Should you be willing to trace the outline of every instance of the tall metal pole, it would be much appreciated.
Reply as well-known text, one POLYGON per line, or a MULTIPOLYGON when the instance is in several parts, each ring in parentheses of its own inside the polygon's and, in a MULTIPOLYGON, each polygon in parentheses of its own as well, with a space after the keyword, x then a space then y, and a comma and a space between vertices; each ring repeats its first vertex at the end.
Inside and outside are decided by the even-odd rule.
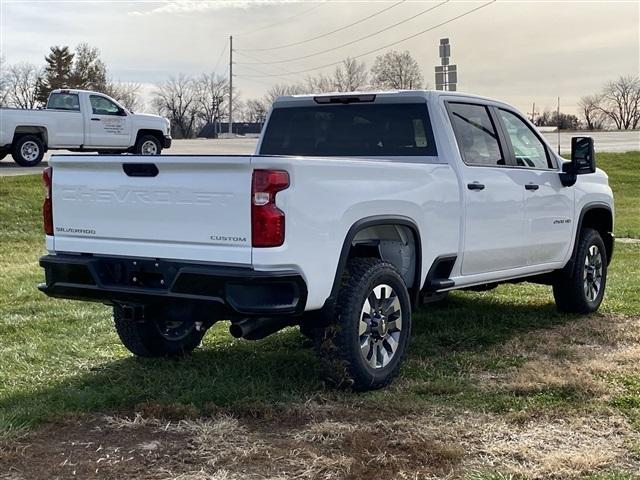
POLYGON ((560 130, 560 98, 558 95, 557 108, 557 145, 558 155, 560 155, 561 146, 560 145, 561 141, 560 130))
POLYGON ((232 118, 233 110, 233 87, 232 83, 233 75, 233 38, 231 35, 229 38, 229 112, 228 133, 232 135, 232 130, 233 116, 232 118))

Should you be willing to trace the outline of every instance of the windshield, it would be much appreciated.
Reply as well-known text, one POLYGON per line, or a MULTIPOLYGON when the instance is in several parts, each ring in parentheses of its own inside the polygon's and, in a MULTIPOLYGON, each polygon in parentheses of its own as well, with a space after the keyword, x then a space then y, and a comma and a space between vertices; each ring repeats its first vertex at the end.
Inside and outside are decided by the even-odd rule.
POLYGON ((409 104, 373 104, 323 105, 302 107, 276 108, 271 114, 262 143, 260 153, 267 155, 344 156, 435 156, 436 150, 426 105, 422 103, 409 104))

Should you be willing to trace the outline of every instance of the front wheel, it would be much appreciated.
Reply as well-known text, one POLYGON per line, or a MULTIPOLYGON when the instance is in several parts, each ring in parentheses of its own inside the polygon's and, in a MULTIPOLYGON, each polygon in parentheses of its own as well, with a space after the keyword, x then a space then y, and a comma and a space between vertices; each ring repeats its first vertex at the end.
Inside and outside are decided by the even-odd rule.
POLYGON ((16 140, 12 148, 12 157, 17 164, 24 167, 31 167, 39 164, 42 160, 45 152, 45 148, 43 142, 39 137, 32 135, 24 135, 16 140))
POLYGON ((145 357, 172 357, 184 355, 194 350, 200 343, 204 334, 204 330, 198 329, 193 319, 168 309, 147 307, 143 319, 129 318, 125 315, 123 306, 115 305, 113 311, 115 326, 119 337, 124 346, 136 356, 145 357))
POLYGON ((572 270, 568 272, 564 271, 558 272, 553 285, 553 291, 556 304, 560 311, 572 313, 591 313, 597 310, 603 300, 607 277, 607 253, 603 241, 599 232, 593 229, 586 228, 581 231, 572 270))
POLYGON ((160 155, 162 150, 162 145, 158 139, 158 138, 152 135, 142 135, 137 141, 134 148, 134 153, 141 155, 160 155))
POLYGON ((337 302, 335 318, 315 340, 328 381, 338 386, 350 385, 357 390, 369 390, 386 386, 398 375, 401 364, 406 354, 411 328, 411 304, 407 288, 400 274, 394 266, 377 258, 355 258, 348 263, 337 302))

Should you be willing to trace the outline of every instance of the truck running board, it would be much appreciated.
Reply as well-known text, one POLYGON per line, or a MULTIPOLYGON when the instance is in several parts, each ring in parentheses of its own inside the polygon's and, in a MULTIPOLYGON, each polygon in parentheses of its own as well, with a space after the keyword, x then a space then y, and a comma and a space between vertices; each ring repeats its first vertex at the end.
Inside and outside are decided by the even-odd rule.
POLYGON ((450 275, 458 255, 452 254, 437 257, 434 261, 428 273, 423 290, 426 292, 433 292, 454 287, 456 283, 448 277, 450 275))

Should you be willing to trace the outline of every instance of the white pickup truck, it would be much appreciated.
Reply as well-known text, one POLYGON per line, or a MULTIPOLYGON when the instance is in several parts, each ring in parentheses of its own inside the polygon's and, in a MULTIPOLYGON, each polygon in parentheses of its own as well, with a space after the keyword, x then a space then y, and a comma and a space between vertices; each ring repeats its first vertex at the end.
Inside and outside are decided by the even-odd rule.
POLYGON ((157 115, 135 114, 129 111, 113 99, 102 93, 82 90, 65 89, 51 91, 45 110, 4 109, 0 109, 0 160, 10 153, 17 164, 25 167, 34 166, 41 162, 45 152, 52 149, 65 149, 73 151, 107 153, 116 154, 128 152, 144 155, 159 155, 163 148, 169 148, 171 144, 170 124, 168 120, 157 115))
POLYGON ((329 379, 361 389, 382 387, 394 378, 406 353, 412 324, 412 309, 453 289, 488 289, 500 283, 526 281, 551 285, 560 311, 586 313, 595 311, 603 300, 609 263, 613 252, 613 197, 605 172, 596 169, 592 138, 573 138, 571 162, 557 156, 530 122, 513 107, 494 100, 453 92, 405 91, 399 92, 281 97, 274 103, 254 156, 164 156, 153 158, 102 157, 88 163, 80 156, 53 156, 43 178, 48 192, 43 209, 48 254, 39 260, 47 279, 39 288, 49 296, 103 302, 113 306, 116 330, 125 346, 134 354, 147 357, 179 355, 197 348, 206 330, 218 320, 231 320, 231 335, 256 340, 290 325, 300 325, 302 332, 313 337, 329 379))

